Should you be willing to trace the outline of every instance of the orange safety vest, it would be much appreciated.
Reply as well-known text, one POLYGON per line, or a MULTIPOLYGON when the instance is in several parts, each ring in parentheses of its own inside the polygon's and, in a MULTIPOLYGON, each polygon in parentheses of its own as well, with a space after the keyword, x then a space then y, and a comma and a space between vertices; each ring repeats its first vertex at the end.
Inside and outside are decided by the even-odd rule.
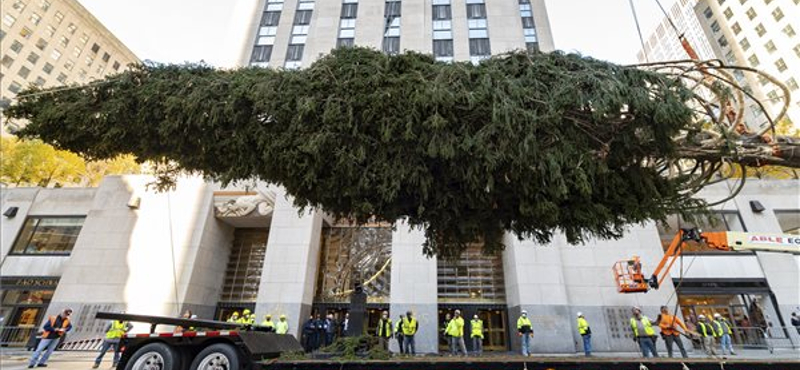
MULTIPOLYGON (((59 329, 54 326, 56 322, 57 318, 57 316, 52 316, 49 318, 50 324, 50 326, 54 328, 55 329, 59 329)), ((62 321, 61 325, 63 325, 59 328, 65 328, 69 326, 69 319, 67 318, 63 318, 62 321)), ((49 338, 50 334, 54 332, 51 331, 44 331, 42 338, 46 339, 49 338)))

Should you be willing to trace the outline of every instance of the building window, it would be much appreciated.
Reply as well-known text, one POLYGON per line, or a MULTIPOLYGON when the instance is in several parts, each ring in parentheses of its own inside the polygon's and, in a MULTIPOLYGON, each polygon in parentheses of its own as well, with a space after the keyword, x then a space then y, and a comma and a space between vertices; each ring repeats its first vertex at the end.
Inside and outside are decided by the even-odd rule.
POLYGON ((747 38, 743 38, 739 43, 743 51, 745 51, 749 50, 750 46, 750 44, 747 38))
POLYGON ((65 84, 67 80, 67 75, 60 73, 58 77, 57 76, 57 81, 63 84, 65 84))
POLYGON ((489 38, 481 38, 479 39, 470 39, 469 43, 470 55, 477 56, 487 56, 491 54, 490 47, 489 38))
POLYGON ((20 31, 19 34, 22 38, 27 39, 29 39, 33 33, 33 31, 27 27, 23 27, 20 31))
POLYGON ((757 67, 760 63, 756 55, 751 55, 748 59, 749 62, 752 67, 757 67))
POLYGON ((785 82, 787 86, 791 91, 795 91, 798 90, 798 83, 794 77, 792 77, 785 82))
POLYGON ((81 48, 76 46, 76 47, 73 48, 73 56, 77 58, 78 57, 79 57, 82 52, 82 50, 81 48))
POLYGON ((7 89, 11 92, 15 94, 16 94, 21 91, 22 87, 23 86, 19 83, 15 81, 12 81, 7 89))
MULTIPOLYGON (((525 40, 526 50, 531 53, 539 51, 539 45, 536 33, 535 24, 530 4, 528 0, 520 0, 519 3, 520 13, 522 21, 523 32, 525 40)), ((663 30, 663 28, 660 24, 658 29, 663 30)))
POLYGON ((43 319, 58 283, 59 278, 49 278, 22 276, 20 277, 3 277, 0 283, 3 287, 0 297, 0 303, 2 307, 0 314, 4 319, 0 340, 3 346, 13 346, 24 347, 31 336, 35 336, 43 319))
POLYGON ((74 67, 75 63, 71 60, 67 60, 64 64, 64 69, 71 72, 74 67))
POLYGON ((59 41, 59 45, 63 48, 65 48, 68 46, 69 42, 69 38, 65 37, 67 36, 62 36, 59 41))
POLYGON ((47 47, 48 43, 48 42, 43 39, 40 38, 37 42, 36 45, 37 48, 41 50, 43 50, 47 47))
POLYGON ((768 41, 765 45, 766 50, 770 53, 774 53, 777 49, 773 41, 768 41))
POLYGON ((56 61, 59 60, 62 55, 62 53, 58 50, 52 50, 51 54, 51 58, 56 61))
POLYGON ((779 211, 777 210, 774 212, 783 233, 796 235, 800 235, 800 210, 793 210, 779 211))
POLYGON ((5 35, 8 33, 4 32, 6 31, 0 30, 0 40, 4 39, 5 35))
POLYGON ((277 26, 279 23, 281 12, 279 11, 269 11, 263 13, 260 25, 264 27, 267 26, 277 26))
POLYGON ((433 5, 432 10, 432 20, 447 20, 452 19, 452 14, 451 5, 447 4, 448 5, 433 5))
POLYGON ((449 0, 439 0, 433 2, 432 9, 433 46, 433 53, 436 60, 439 61, 449 62, 453 60, 454 53, 453 48, 452 19, 452 8, 449 0))
POLYGON ((453 260, 437 259, 438 303, 505 303, 506 297, 502 259, 499 255, 493 256, 487 256, 482 253, 482 243, 478 243, 469 246, 459 258, 453 260))
POLYGON ((782 59, 778 59, 775 63, 775 65, 779 72, 783 72, 787 70, 787 66, 784 60, 781 58, 782 59))
POLYGON ((59 12, 61 11, 56 11, 55 15, 54 13, 54 18, 56 21, 56 22, 60 24, 63 21, 64 17, 63 13, 59 12))
POLYGON ((41 9, 45 11, 47 11, 50 7, 51 6, 51 2, 48 0, 42 0, 40 4, 41 9))
POLYGON ((79 40, 81 44, 85 46, 88 43, 89 37, 86 33, 83 33, 80 38, 79 40))
POLYGON ((773 17, 774 17, 775 21, 779 21, 785 16, 780 8, 776 8, 772 13, 773 17))
POLYGON ((763 24, 758 24, 755 29, 759 37, 762 37, 766 32, 766 30, 763 24))
POLYGON ((39 56, 39 55, 33 52, 32 52, 28 55, 27 59, 30 63, 35 65, 38 61, 40 57, 39 56))
POLYGON ((23 47, 23 44, 15 40, 9 49, 18 54, 20 53, 23 47))
POLYGON ((26 221, 11 251, 12 254, 33 255, 52 254, 69 255, 74 246, 83 224, 85 217, 29 217, 26 221))
POLYGON ((482 19, 487 17, 486 11, 485 4, 482 3, 478 4, 467 4, 467 17, 470 19, 482 19))
POLYGON ((716 33, 719 32, 720 32, 721 29, 719 23, 716 21, 714 21, 711 25, 710 27, 712 31, 716 33))
POLYGON ((383 52, 389 54, 396 54, 400 52, 400 37, 384 37, 383 42, 383 52))
POLYGON ((116 61, 115 61, 112 68, 116 71, 118 71, 120 67, 120 63, 116 61))
POLYGON ((733 13, 730 8, 727 8, 723 13, 728 20, 732 18, 733 17, 733 13))
POLYGON ((749 19, 752 20, 757 16, 757 15, 753 8, 752 7, 748 9, 746 13, 749 19))
POLYGON ((50 38, 54 37, 55 33, 56 33, 56 29, 54 26, 50 25, 49 24, 46 28, 46 33, 50 38))
POLYGON ((782 31, 789 37, 794 37, 796 34, 792 26, 790 25, 785 26, 782 31))
POLYGON ((385 17, 387 18, 400 17, 401 15, 401 2, 399 1, 387 1, 385 4, 385 17))
POLYGON ((728 45, 727 39, 723 36, 721 36, 718 40, 720 47, 727 47, 728 45))
POLYGON ((22 66, 19 70, 17 74, 21 77, 25 79, 29 76, 30 72, 30 69, 24 66, 22 66))
POLYGON ((299 10, 295 15, 294 25, 309 25, 311 21, 312 14, 313 10, 299 10))
POLYGON ((13 4, 12 3, 12 8, 20 13, 22 13, 22 12, 27 5, 26 1, 20 0, 15 0, 13 4))
POLYGON ((3 24, 8 27, 12 27, 16 20, 16 18, 15 17, 9 14, 5 14, 3 18, 3 24))
POLYGON ((100 48, 100 46, 96 43, 94 43, 91 48, 91 51, 96 54, 97 53, 99 52, 100 48))
POLYGON ((236 229, 221 293, 220 302, 255 302, 261 280, 263 267, 265 259, 269 229, 236 229))
POLYGON ((713 11, 709 8, 711 7, 707 7, 703 12, 704 16, 708 19, 712 18, 713 14, 713 11))
POLYGON ((390 226, 380 226, 376 227, 327 227, 322 229, 321 256, 315 302, 324 303, 342 303, 349 302, 350 294, 355 281, 360 278, 369 303, 381 303, 388 302, 390 297, 391 257, 392 231, 390 226))
POLYGON ((110 54, 108 53, 104 53, 101 59, 102 59, 103 62, 106 63, 110 60, 110 54))
POLYGON ((433 40, 433 54, 437 60, 449 58, 452 58, 454 54, 453 47, 453 40, 433 40))
POLYGON ((30 18, 29 17, 30 22, 34 24, 34 25, 38 25, 40 22, 42 18, 40 15, 34 12, 35 13, 31 13, 30 18))
POLYGON ((43 66, 43 70, 46 74, 50 74, 53 71, 54 67, 53 65, 49 63, 45 63, 44 68, 43 66))
POLYGON ((287 52, 287 55, 286 60, 289 61, 299 61, 302 59, 304 48, 304 44, 301 44, 297 45, 289 45, 287 52))
POLYGON ((731 28, 735 35, 738 35, 741 31, 742 30, 740 25, 738 23, 734 23, 731 28))
POLYGON ((45 79, 41 77, 37 77, 34 83, 36 85, 40 87, 44 85, 45 83, 45 79))
POLYGON ((14 59, 7 55, 4 55, 0 64, 5 67, 8 68, 13 64, 14 59))
POLYGON ((387 1, 385 4, 385 22, 382 48, 384 53, 391 54, 396 54, 400 52, 400 39, 401 1, 387 1))
MULTIPOLYGON (((679 230, 687 228, 698 228, 704 232, 716 232, 723 231, 746 232, 745 227, 738 212, 722 211, 724 212, 714 212, 707 216, 697 216, 696 220, 690 222, 676 215, 668 216, 666 225, 658 224, 657 227, 661 240, 664 251, 668 250, 671 243, 679 230)), ((708 252, 712 253, 717 252, 727 253, 727 252, 716 250, 700 244, 692 242, 687 242, 683 249, 683 253, 688 253, 697 252, 704 253, 708 252)))
POLYGON ((258 45, 253 48, 253 52, 251 56, 251 62, 261 63, 270 61, 273 45, 258 45))
POLYGON ((345 19, 355 19, 357 16, 358 4, 356 3, 343 3, 342 6, 341 14, 340 18, 345 19))
POLYGON ((354 45, 354 38, 338 38, 337 41, 337 47, 353 47, 354 45))
POLYGON ((70 34, 74 34, 76 32, 77 28, 77 27, 74 23, 70 23, 67 28, 67 30, 70 34))

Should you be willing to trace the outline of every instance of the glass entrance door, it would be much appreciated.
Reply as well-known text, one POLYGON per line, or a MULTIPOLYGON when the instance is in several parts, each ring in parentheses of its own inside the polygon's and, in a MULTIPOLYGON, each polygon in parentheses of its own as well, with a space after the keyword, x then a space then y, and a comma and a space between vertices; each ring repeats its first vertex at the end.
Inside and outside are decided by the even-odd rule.
POLYGON ((506 314, 505 310, 478 309, 478 317, 483 320, 486 331, 484 335, 484 351, 504 351, 508 350, 507 341, 508 336, 506 314))

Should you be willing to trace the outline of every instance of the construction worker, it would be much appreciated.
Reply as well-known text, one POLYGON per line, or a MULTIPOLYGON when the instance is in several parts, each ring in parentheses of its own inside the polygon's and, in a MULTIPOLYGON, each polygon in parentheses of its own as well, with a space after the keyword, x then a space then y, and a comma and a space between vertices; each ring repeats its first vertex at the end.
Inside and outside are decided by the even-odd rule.
POLYGON ((376 329, 376 333, 378 337, 380 346, 385 350, 388 351, 388 342, 392 335, 392 322, 387 311, 384 311, 381 318, 379 320, 378 325, 376 329))
POLYGON ((716 356, 717 354, 715 350, 715 339, 718 335, 712 324, 709 322, 705 316, 701 314, 698 317, 698 333, 702 339, 703 345, 708 356, 716 356))
POLYGON ((720 339, 721 348, 723 357, 728 350, 732 356, 737 354, 734 352, 731 338, 732 332, 731 325, 729 321, 718 313, 714 313, 714 320, 713 324, 720 339))
POLYGON ((404 333, 402 329, 403 324, 405 321, 405 315, 400 314, 398 321, 395 324, 394 335, 398 343, 399 349, 401 354, 405 354, 404 345, 404 333))
POLYGON ((62 312, 54 316, 50 316, 43 326, 43 332, 42 337, 37 347, 29 361, 28 368, 32 368, 36 366, 41 367, 46 367, 48 359, 58 344, 61 337, 72 329, 69 318, 73 311, 71 308, 65 308, 62 312))
POLYGON ((270 314, 266 314, 263 321, 262 321, 260 325, 266 328, 266 332, 274 332, 276 331, 275 324, 272 320, 272 318, 270 314))
POLYGON ((287 320, 285 315, 280 315, 279 320, 276 324, 275 327, 275 332, 278 334, 287 334, 289 329, 287 320))
POLYGON ((446 332, 450 339, 450 343, 451 355, 457 355, 459 350, 460 350, 466 358, 467 352, 463 336, 464 336, 464 320, 461 316, 460 310, 455 310, 453 319, 449 323, 446 332))
POLYGON ((441 335, 445 345, 449 347, 450 343, 450 341, 449 337, 447 333, 447 328, 452 318, 451 314, 449 312, 445 314, 445 317, 440 330, 441 335))
POLYGON ((533 333, 532 324, 529 318, 526 310, 521 310, 521 316, 518 318, 517 323, 518 334, 521 338, 521 351, 523 356, 530 356, 530 344, 533 333))
POLYGON ((116 368, 120 359, 120 342, 122 337, 133 328, 132 324, 126 321, 113 320, 108 323, 105 328, 105 337, 102 344, 99 355, 96 358, 92 368, 95 369, 99 367, 106 352, 113 347, 114 351, 113 363, 112 367, 116 368))
POLYGON ((470 329, 473 351, 478 356, 482 355, 483 348, 482 344, 484 336, 484 332, 483 321, 479 319, 478 315, 476 313, 470 323, 470 329))
POLYGON ((661 330, 661 334, 665 341, 669 357, 673 358, 673 343, 677 344, 683 358, 688 358, 687 354, 681 339, 680 337, 681 333, 677 328, 682 328, 685 333, 690 331, 679 318, 673 315, 669 314, 668 307, 666 306, 661 306, 661 312, 657 321, 661 330))
POLYGON ((247 323, 251 325, 255 325, 257 318, 256 314, 255 313, 251 313, 249 317, 249 319, 247 323))
POLYGON ((579 333, 582 337, 585 356, 587 357, 591 356, 592 349, 591 336, 591 329, 588 322, 585 318, 582 312, 577 312, 577 325, 579 333))
POLYGON ((227 322, 232 323, 239 323, 240 320, 239 313, 238 311, 234 311, 231 315, 227 320, 227 322))
POLYGON ((407 311, 402 327, 403 332, 404 336, 404 348, 407 354, 415 355, 415 346, 414 337, 418 329, 418 323, 414 317, 411 311, 407 311))
POLYGON ((240 324, 249 324, 250 322, 250 317, 251 311, 248 309, 244 309, 241 316, 236 322, 240 324))
POLYGON ((632 308, 633 315, 630 319, 630 324, 634 335, 633 340, 638 343, 643 356, 646 358, 651 356, 656 358, 659 357, 656 350, 654 341, 655 333, 650 320, 646 316, 642 315, 641 309, 637 307, 632 308))

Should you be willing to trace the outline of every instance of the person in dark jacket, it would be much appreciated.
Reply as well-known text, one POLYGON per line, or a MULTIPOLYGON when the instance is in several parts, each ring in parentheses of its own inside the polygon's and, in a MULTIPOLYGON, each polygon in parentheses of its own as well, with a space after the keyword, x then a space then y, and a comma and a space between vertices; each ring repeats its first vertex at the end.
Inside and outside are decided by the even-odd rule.
POLYGON ((338 326, 335 321, 333 314, 328 314, 324 322, 325 334, 325 346, 328 346, 332 344, 335 338, 335 334, 338 326))
POLYGON ((326 334, 325 320, 322 319, 320 314, 318 312, 314 320, 314 325, 316 332, 316 338, 317 340, 315 344, 315 349, 319 349, 325 345, 326 334))
POLYGON ((303 338, 303 345, 305 352, 309 353, 313 351, 315 344, 317 341, 315 324, 313 315, 310 315, 308 319, 303 326, 302 332, 303 338))
POLYGON ((42 338, 29 361, 28 368, 39 367, 46 367, 48 359, 58 344, 61 337, 71 330, 72 328, 69 318, 73 311, 71 308, 66 308, 58 315, 49 317, 43 327, 43 331, 42 338))

